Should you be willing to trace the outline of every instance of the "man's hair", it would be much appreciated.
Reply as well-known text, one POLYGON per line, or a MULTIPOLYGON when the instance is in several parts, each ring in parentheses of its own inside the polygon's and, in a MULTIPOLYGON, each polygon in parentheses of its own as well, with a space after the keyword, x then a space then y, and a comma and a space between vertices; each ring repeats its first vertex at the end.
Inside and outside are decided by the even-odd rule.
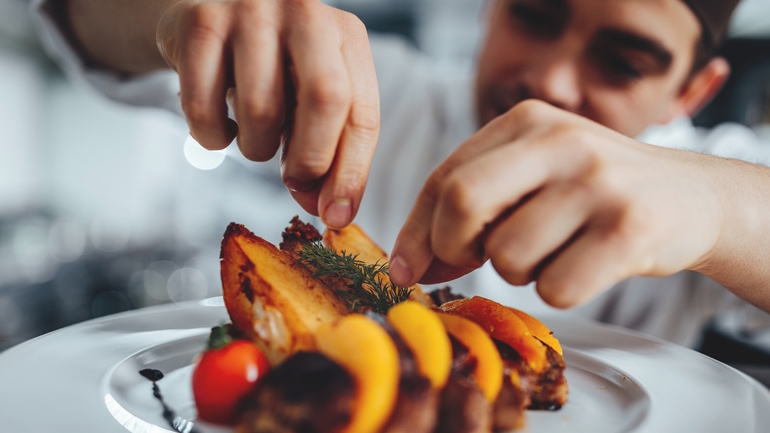
POLYGON ((693 63, 691 73, 694 74, 706 65, 717 53, 719 48, 727 33, 732 14, 740 0, 683 0, 686 5, 693 11, 701 26, 701 37, 696 45, 693 63))

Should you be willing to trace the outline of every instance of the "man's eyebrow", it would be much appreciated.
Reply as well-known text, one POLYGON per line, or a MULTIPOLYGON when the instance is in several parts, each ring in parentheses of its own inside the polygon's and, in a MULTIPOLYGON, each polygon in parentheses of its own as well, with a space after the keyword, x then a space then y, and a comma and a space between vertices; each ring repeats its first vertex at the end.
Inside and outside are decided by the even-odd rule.
POLYGON ((565 0, 545 0, 545 4, 546 3, 550 6, 556 8, 562 8, 566 6, 566 4, 565 0))
POLYGON ((549 7, 555 9, 566 9, 567 5, 565 0, 540 0, 541 2, 546 4, 549 7))
MULTIPOLYGON (((530 0, 527 2, 535 4, 539 3, 549 8, 554 9, 566 9, 568 5, 567 6, 566 0, 530 0)), ((517 2, 516 0, 510 0, 504 3, 510 5, 517 2)))
POLYGON ((662 70, 667 69, 673 61, 673 57, 670 51, 660 43, 651 39, 624 30, 612 29, 604 29, 599 32, 600 39, 611 41, 613 44, 644 52, 653 56, 660 65, 662 70))

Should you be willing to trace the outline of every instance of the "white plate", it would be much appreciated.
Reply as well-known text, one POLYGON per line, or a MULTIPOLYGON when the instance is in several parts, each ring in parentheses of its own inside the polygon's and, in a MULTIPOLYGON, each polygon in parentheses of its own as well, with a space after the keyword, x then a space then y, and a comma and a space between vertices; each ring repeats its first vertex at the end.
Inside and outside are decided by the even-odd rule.
MULTIPOLYGON (((149 308, 86 322, 53 332, 0 353, 0 432, 148 433, 172 431, 163 417, 160 403, 152 395, 152 384, 137 373, 144 368, 160 369, 166 376, 158 383, 168 405, 181 417, 195 421, 195 411, 189 386, 193 359, 202 348, 210 327, 229 320, 220 297, 201 302, 149 308)), ((618 329, 556 316, 542 318, 564 345, 570 391, 570 400, 560 412, 529 411, 527 433, 550 432, 593 433, 616 432, 719 432, 770 433, 770 392, 761 385, 738 371, 693 351, 618 329)), ((230 431, 196 423, 195 430, 202 433, 230 431)))

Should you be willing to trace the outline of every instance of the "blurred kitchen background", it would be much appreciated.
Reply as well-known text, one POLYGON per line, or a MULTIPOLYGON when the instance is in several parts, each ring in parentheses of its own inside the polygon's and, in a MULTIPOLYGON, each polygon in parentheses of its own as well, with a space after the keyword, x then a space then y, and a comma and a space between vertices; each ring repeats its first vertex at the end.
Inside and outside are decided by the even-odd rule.
MULTIPOLYGON (((302 213, 299 208, 279 198, 286 195, 283 185, 273 183, 273 189, 256 186, 253 171, 223 153, 200 152, 188 139, 184 120, 164 111, 119 106, 68 80, 42 49, 28 16, 26 0, 0 0, 0 351, 35 336, 88 319, 146 306, 204 298, 220 294, 218 267, 219 241, 227 223, 235 220, 261 233, 275 233, 274 242, 292 215, 302 213)), ((330 2, 358 14, 372 31, 400 34, 447 68, 471 66, 482 30, 482 0, 342 0, 330 2)), ((738 11, 725 52, 735 68, 731 80, 711 106, 695 119, 699 125, 710 126, 726 121, 747 123, 770 140, 770 0, 744 0, 738 11)), ((738 343, 748 358, 734 359, 735 363, 757 360, 770 364, 770 351, 732 338, 742 333, 742 328, 726 337, 719 333, 712 353, 723 353, 726 344, 738 343)))

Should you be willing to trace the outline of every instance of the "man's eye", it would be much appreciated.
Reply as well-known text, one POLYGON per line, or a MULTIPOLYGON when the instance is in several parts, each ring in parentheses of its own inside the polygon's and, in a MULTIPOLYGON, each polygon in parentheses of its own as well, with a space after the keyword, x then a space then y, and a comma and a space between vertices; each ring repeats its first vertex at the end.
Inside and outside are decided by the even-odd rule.
POLYGON ((629 62, 621 56, 613 55, 609 55, 607 61, 608 66, 617 74, 626 76, 630 78, 638 79, 642 76, 641 72, 637 69, 629 62))
POLYGON ((516 24, 522 28, 527 32, 536 36, 545 37, 551 37, 556 36, 561 32, 562 24, 562 20, 555 14, 525 4, 517 3, 512 3, 509 8, 509 13, 514 19, 516 24))
POLYGON ((643 77, 643 72, 631 62, 622 56, 614 53, 604 53, 598 57, 598 65, 603 74, 611 80, 617 82, 623 82, 639 80, 643 77))

